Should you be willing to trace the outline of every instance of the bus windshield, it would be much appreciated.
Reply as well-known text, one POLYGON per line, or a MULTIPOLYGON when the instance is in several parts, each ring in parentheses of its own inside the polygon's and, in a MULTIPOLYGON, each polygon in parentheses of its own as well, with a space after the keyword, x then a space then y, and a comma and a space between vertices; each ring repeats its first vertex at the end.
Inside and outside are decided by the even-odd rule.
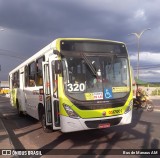
POLYGON ((63 65, 63 71, 64 81, 65 91, 68 96, 73 98, 74 99, 83 101, 92 100, 100 100, 115 99, 124 97, 129 93, 130 89, 129 71, 128 66, 128 61, 127 57, 118 57, 113 55, 107 56, 108 55, 101 56, 87 55, 81 56, 68 56, 64 57, 62 61, 63 65))

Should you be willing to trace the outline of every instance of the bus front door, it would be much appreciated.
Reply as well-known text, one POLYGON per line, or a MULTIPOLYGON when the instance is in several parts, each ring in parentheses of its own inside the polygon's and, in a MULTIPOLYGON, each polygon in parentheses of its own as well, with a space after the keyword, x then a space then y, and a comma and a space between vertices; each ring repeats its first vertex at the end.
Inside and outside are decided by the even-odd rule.
POLYGON ((51 57, 49 61, 50 62, 44 62, 42 63, 43 71, 43 81, 44 93, 45 111, 46 124, 47 126, 52 125, 53 129, 53 130, 60 129, 60 125, 59 110, 59 104, 57 96, 57 92, 53 92, 55 91, 55 84, 57 76, 55 75, 54 70, 54 61, 51 57))

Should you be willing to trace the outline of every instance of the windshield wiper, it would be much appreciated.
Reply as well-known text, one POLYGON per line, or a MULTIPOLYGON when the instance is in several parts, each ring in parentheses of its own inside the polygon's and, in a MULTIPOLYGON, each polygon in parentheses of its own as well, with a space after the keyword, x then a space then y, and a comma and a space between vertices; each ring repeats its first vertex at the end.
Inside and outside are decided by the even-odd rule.
POLYGON ((94 76, 98 77, 97 71, 95 69, 91 62, 84 53, 81 53, 82 58, 83 58, 89 67, 92 72, 94 76))

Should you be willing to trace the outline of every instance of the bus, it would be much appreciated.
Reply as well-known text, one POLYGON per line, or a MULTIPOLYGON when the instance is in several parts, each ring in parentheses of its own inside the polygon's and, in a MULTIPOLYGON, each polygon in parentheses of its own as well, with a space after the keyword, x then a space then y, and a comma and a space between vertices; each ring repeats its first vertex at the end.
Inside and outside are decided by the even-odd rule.
POLYGON ((84 38, 58 38, 18 66, 9 73, 10 91, 10 98, 12 106, 16 107, 20 116, 27 114, 36 119, 41 121, 44 132, 50 132, 55 130, 59 130, 64 133, 78 131, 93 129, 109 128, 109 127, 121 125, 130 124, 132 119, 133 94, 132 85, 132 81, 130 63, 125 43, 116 41, 84 38))

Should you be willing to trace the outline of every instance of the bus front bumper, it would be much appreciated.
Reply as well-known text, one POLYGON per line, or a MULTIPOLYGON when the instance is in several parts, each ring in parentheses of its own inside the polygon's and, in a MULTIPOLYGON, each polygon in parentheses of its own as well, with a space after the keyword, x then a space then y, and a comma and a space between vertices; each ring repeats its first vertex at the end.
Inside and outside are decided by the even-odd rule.
POLYGON ((108 128, 114 126, 121 125, 130 124, 132 119, 132 110, 125 114, 117 116, 107 117, 99 118, 85 119, 79 118, 81 119, 75 119, 68 117, 60 115, 61 125, 61 131, 65 133, 70 132, 86 130, 93 129, 108 128))

